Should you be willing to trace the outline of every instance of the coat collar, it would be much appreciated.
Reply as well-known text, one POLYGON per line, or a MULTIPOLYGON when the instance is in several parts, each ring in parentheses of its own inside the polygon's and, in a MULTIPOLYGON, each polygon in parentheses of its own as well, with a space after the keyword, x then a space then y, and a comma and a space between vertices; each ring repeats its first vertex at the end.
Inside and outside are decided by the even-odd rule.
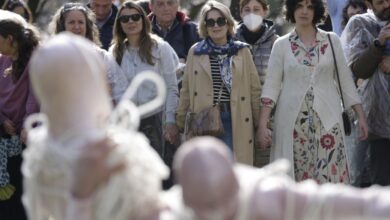
POLYGON ((200 65, 210 78, 211 79, 212 79, 211 72, 211 66, 209 58, 209 55, 199 55, 200 65))
MULTIPOLYGON (((316 43, 320 43, 326 41, 327 41, 327 33, 329 33, 318 28, 316 28, 316 43)), ((300 43, 300 41, 299 37, 296 31, 296 29, 294 29, 294 30, 290 32, 290 34, 289 38, 291 42, 296 42, 297 44, 299 40, 300 43)))

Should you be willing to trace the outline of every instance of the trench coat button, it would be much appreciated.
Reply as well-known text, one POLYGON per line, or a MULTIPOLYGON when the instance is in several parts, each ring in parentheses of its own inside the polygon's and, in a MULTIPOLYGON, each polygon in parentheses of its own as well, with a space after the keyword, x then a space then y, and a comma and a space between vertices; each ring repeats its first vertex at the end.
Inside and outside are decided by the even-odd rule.
POLYGON ((252 143, 252 139, 250 139, 249 142, 250 145, 252 143))
POLYGON ((194 92, 194 96, 197 96, 197 92, 194 92))
POLYGON ((196 76, 198 72, 195 70, 194 73, 196 76))
POLYGON ((249 122, 249 118, 245 118, 245 121, 248 122, 249 122))
POLYGON ((244 101, 245 99, 245 97, 241 97, 241 100, 244 101))

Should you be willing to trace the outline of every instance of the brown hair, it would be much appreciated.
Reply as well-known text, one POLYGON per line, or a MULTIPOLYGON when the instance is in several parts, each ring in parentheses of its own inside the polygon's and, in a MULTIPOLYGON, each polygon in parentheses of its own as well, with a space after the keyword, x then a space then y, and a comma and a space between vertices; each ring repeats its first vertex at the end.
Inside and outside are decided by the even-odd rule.
POLYGON ((57 10, 50 23, 49 26, 50 31, 54 34, 57 34, 61 32, 66 31, 65 28, 65 21, 67 14, 71 11, 79 11, 83 13, 85 17, 86 21, 86 38, 92 41, 99 46, 102 46, 102 44, 99 37, 99 32, 98 28, 95 23, 96 20, 95 15, 91 10, 80 3, 66 3, 61 7, 57 10))
MULTIPOLYGON (((267 0, 255 0, 259 3, 260 3, 264 10, 268 10, 268 5, 267 0)), ((239 2, 240 8, 240 12, 242 11, 243 7, 244 7, 252 0, 240 0, 240 4, 239 2)))
POLYGON ((154 66, 154 58, 152 54, 152 47, 157 44, 156 40, 152 38, 151 29, 151 24, 145 12, 142 7, 132 1, 125 1, 121 6, 117 14, 114 25, 114 34, 112 43, 114 46, 113 50, 113 54, 118 64, 120 65, 122 60, 124 51, 127 45, 127 37, 125 33, 122 29, 119 19, 121 12, 125 9, 135 9, 142 17, 142 29, 140 35, 140 46, 142 43, 142 47, 139 48, 139 55, 142 61, 154 66))

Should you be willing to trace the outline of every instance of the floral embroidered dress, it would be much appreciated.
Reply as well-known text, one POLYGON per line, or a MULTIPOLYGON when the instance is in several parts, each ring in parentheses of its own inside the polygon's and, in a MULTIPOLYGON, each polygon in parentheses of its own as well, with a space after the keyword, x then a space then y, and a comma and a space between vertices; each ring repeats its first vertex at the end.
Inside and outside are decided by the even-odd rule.
MULTIPOLYGON (((329 131, 326 131, 317 113, 313 108, 314 98, 312 86, 306 94, 295 123, 293 134, 293 145, 294 173, 296 181, 301 181, 307 179, 312 179, 319 183, 333 182, 334 183, 349 183, 349 174, 348 170, 342 131, 339 123, 335 124, 329 131)), ((296 32, 292 32, 289 39, 292 51, 299 64, 313 67, 317 65, 322 56, 326 50, 331 50, 329 43, 324 36, 318 36, 322 33, 317 33, 317 39, 311 47, 306 47, 301 41, 296 32)), ((276 104, 272 100, 266 99, 262 99, 262 105, 272 107, 276 104)))

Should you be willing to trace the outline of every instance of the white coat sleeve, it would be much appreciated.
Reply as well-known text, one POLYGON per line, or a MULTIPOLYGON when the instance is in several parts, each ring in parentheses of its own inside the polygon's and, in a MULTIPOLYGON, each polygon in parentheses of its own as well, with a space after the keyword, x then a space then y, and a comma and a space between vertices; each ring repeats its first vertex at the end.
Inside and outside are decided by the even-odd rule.
POLYGON ((268 67, 268 72, 265 79, 265 83, 263 87, 262 94, 261 98, 268 98, 272 100, 276 103, 280 93, 283 79, 284 67, 284 48, 282 46, 283 41, 280 40, 283 38, 278 38, 275 42, 271 52, 268 67))

